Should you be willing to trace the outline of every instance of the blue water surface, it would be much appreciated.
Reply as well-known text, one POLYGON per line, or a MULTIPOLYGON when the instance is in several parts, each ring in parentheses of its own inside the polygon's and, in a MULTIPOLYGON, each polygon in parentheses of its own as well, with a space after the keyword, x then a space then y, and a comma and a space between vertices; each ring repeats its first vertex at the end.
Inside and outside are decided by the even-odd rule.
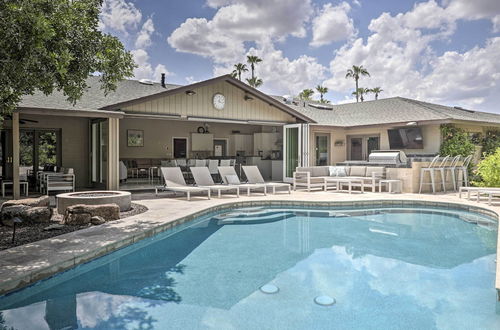
POLYGON ((53 277, 12 294, 0 297, 0 329, 131 329, 500 329, 500 311, 494 284, 497 222, 485 216, 461 211, 436 208, 337 208, 255 207, 229 210, 210 214, 53 277), (334 297, 336 304, 329 306, 320 306, 313 301, 318 296, 334 297), (259 288, 267 284, 275 285, 279 290, 276 294, 264 294, 259 288))

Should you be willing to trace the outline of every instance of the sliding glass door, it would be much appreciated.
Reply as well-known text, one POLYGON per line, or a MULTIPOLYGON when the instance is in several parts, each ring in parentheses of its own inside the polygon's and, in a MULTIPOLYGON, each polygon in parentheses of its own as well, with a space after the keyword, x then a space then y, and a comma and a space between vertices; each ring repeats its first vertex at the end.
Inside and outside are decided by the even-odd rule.
POLYGON ((284 140, 283 151, 284 160, 283 169, 283 181, 288 182, 293 182, 293 174, 298 166, 308 166, 308 155, 307 151, 309 147, 308 138, 308 124, 292 124, 290 125, 285 125, 283 131, 283 142, 284 140))
POLYGON ((368 159, 369 154, 376 150, 380 149, 380 137, 372 135, 364 135, 362 136, 348 136, 348 160, 359 161, 364 161, 368 159))
POLYGON ((103 189, 106 187, 107 163, 107 151, 108 129, 108 122, 104 119, 96 119, 90 121, 90 179, 92 187, 103 189))

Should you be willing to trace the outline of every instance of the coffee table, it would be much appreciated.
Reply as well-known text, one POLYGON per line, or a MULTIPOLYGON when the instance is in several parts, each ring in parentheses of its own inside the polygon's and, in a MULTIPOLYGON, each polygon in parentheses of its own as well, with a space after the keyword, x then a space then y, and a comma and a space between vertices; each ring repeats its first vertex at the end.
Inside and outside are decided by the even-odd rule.
POLYGON ((344 178, 339 177, 335 178, 329 178, 325 179, 325 185, 328 185, 328 183, 335 183, 336 185, 336 191, 343 192, 347 192, 351 194, 353 190, 352 189, 353 185, 360 186, 360 193, 364 193, 364 181, 363 179, 351 178, 344 178), (347 185, 348 187, 347 191, 346 190, 342 188, 347 185))

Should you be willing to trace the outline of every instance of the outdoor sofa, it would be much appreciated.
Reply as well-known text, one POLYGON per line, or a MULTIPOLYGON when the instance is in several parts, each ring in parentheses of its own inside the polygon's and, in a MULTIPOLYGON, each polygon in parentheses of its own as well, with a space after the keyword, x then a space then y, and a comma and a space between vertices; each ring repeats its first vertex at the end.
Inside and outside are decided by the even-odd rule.
POLYGON ((338 187, 338 185, 330 185, 328 181, 333 178, 350 179, 362 180, 365 186, 371 187, 374 193, 379 182, 379 181, 385 178, 386 172, 385 167, 379 166, 313 166, 309 167, 297 167, 293 175, 293 186, 294 190, 303 189, 310 191, 314 189, 326 190, 332 187, 338 187))

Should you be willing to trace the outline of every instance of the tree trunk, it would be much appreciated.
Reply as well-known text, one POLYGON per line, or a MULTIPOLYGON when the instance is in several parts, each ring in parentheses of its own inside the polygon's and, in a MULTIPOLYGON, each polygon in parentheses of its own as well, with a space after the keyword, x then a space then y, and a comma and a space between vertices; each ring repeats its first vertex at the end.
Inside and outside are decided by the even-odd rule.
POLYGON ((355 90, 356 94, 356 102, 359 102, 358 83, 358 78, 355 78, 356 86, 356 92, 355 90))
POLYGON ((254 79, 254 65, 252 62, 251 66, 252 74, 252 79, 254 79))

